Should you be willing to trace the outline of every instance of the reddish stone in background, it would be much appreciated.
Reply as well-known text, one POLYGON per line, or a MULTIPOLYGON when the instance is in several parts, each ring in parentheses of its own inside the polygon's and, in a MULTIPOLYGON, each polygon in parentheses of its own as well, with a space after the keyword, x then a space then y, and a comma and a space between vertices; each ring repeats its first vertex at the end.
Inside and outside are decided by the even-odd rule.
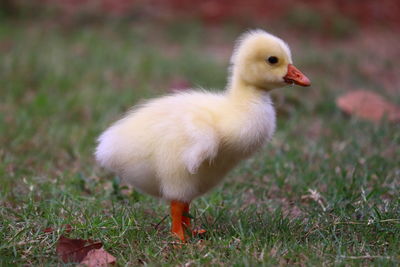
POLYGON ((168 91, 171 92, 178 92, 187 90, 191 88, 192 86, 192 85, 189 81, 182 77, 174 77, 170 82, 168 91))
POLYGON ((345 94, 336 99, 336 103, 338 107, 346 113, 358 117, 372 121, 377 122, 381 120, 386 117, 389 121, 396 122, 400 122, 400 107, 397 106, 387 101, 381 96, 377 94, 370 91, 362 90, 357 90, 345 94))

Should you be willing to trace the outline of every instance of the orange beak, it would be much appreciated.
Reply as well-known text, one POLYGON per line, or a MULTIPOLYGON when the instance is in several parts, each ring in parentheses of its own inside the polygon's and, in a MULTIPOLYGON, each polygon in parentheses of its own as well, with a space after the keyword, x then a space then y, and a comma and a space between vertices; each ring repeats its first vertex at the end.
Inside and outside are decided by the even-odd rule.
POLYGON ((286 83, 293 84, 293 83, 302 86, 310 86, 311 84, 309 79, 293 65, 291 64, 289 64, 287 73, 283 78, 286 83))

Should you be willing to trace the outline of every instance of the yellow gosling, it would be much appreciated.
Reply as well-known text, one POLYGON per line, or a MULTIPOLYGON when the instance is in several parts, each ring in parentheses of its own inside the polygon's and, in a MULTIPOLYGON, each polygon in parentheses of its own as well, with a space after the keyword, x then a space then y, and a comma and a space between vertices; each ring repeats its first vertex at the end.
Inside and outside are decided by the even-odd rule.
POLYGON ((273 136, 276 125, 275 111, 268 92, 292 82, 305 87, 310 85, 308 78, 292 65, 291 53, 287 44, 280 39, 262 30, 254 30, 244 34, 239 38, 231 60, 231 70, 228 84, 225 92, 217 93, 200 90, 191 90, 151 100, 135 108, 101 134, 95 154, 97 161, 104 167, 114 172, 122 178, 124 182, 130 184, 140 191, 171 202, 172 231, 180 240, 185 241, 184 227, 190 227, 190 218, 185 216, 193 199, 202 195, 217 185, 234 166, 251 155, 273 136))

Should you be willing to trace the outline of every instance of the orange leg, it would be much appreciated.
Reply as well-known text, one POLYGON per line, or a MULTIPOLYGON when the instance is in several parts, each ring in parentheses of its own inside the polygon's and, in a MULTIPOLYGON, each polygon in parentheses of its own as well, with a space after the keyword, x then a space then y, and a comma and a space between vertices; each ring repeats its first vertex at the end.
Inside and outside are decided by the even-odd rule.
POLYGON ((188 209, 188 204, 183 202, 177 201, 171 201, 171 207, 172 227, 172 233, 176 235, 182 242, 185 242, 185 238, 183 226, 183 215, 186 205, 188 209))

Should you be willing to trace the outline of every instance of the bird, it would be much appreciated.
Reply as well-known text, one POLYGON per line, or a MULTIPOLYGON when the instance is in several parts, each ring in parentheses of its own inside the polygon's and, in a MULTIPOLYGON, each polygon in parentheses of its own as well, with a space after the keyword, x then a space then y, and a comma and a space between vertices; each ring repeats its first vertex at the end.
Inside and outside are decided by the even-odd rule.
POLYGON ((236 41, 230 61, 229 72, 226 88, 221 91, 208 91, 204 89, 190 89, 152 99, 135 106, 122 117, 98 136, 95 157, 99 164, 119 176, 124 183, 131 185, 138 191, 163 199, 169 203, 172 221, 171 233, 182 242, 187 242, 186 230, 191 230, 191 219, 189 213, 189 207, 192 200, 206 193, 220 183, 230 170, 243 160, 248 158, 274 136, 276 125, 276 113, 270 95, 271 90, 290 84, 310 86, 310 79, 293 65, 290 47, 281 39, 272 34, 260 29, 246 31, 236 41))

